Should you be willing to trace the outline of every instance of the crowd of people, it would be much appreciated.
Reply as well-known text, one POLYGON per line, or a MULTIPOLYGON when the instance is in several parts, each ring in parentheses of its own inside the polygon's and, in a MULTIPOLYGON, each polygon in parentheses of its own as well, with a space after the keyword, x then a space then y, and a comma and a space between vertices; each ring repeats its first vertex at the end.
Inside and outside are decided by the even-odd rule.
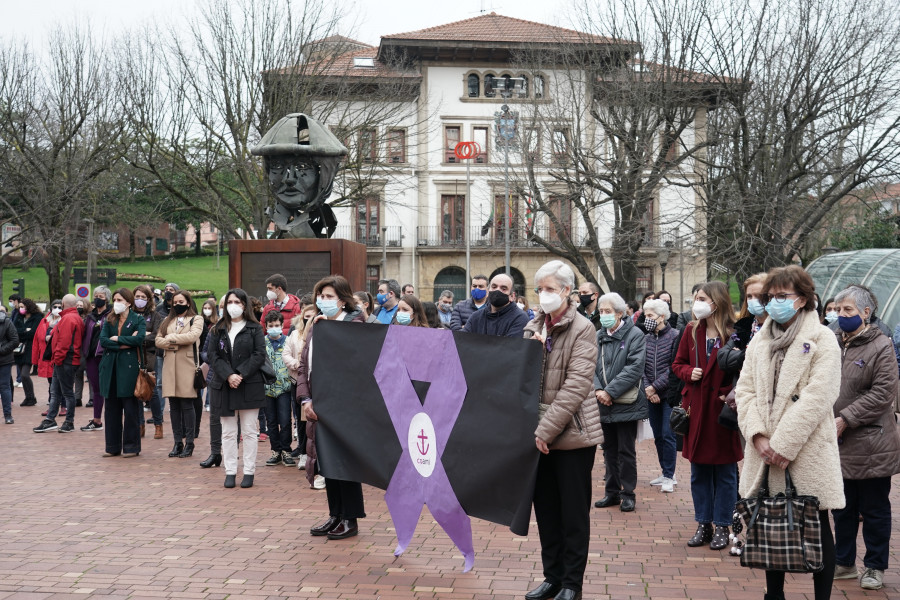
MULTIPOLYGON (((599 444, 605 468, 603 495, 592 506, 630 512, 638 510, 637 432, 645 419, 652 431, 660 475, 646 484, 673 493, 678 449, 690 465, 690 486, 697 529, 685 544, 722 551, 730 544, 736 499, 755 495, 768 472, 774 494, 788 469, 799 492, 819 498, 825 569, 813 575, 815 599, 829 598, 833 579, 858 578, 863 589, 880 589, 887 566, 891 531, 890 478, 900 471, 900 432, 897 425, 900 324, 892 334, 877 317, 878 301, 868 288, 853 284, 822 304, 806 271, 794 265, 751 276, 743 283, 741 308, 735 312, 727 285, 716 280, 693 287, 690 308, 677 312, 667 291, 646 295, 637 306, 589 281, 577 286, 573 270, 561 261, 549 261, 534 276, 539 304, 532 309, 507 274, 472 277, 469 297, 455 302, 452 291, 442 291, 433 303, 418 298, 413 285, 381 279, 376 296, 353 290, 342 275, 327 276, 307 295, 290 294, 285 277, 276 273, 266 280, 266 303, 237 288, 201 303, 173 282, 156 291, 142 284, 133 289, 96 287, 91 304, 70 294, 51 302, 45 315, 31 299, 10 296, 9 309, 0 306, 0 390, 5 422, 12 425, 12 387, 23 387, 25 407, 37 405, 32 376, 49 379, 48 407, 34 433, 73 432, 87 378, 92 417, 80 431, 105 433, 105 457, 139 457, 148 422, 154 426, 153 438, 162 439, 166 398, 173 445, 169 458, 188 458, 195 451, 204 412, 208 413, 209 454, 201 468, 225 467, 224 488, 236 487, 239 462, 243 463, 240 487, 253 487, 259 442, 269 441, 271 453, 264 465, 299 467, 312 489, 326 489, 328 518, 310 529, 311 535, 342 539, 357 535, 365 510, 361 484, 323 478, 315 442, 317 420, 312 393, 314 324, 321 319, 432 328, 535 340, 543 345, 544 360, 535 446, 540 453, 534 501, 545 581, 526 595, 526 600, 580 599, 590 536, 591 476, 599 444), (156 386, 145 406, 134 394, 140 372, 155 372, 156 386), (685 435, 676 437, 669 421, 674 407, 682 407, 690 420, 685 435), (865 553, 862 572, 856 566, 856 541, 861 522, 865 553)), ((766 571, 767 600, 784 599, 784 572, 766 571)))

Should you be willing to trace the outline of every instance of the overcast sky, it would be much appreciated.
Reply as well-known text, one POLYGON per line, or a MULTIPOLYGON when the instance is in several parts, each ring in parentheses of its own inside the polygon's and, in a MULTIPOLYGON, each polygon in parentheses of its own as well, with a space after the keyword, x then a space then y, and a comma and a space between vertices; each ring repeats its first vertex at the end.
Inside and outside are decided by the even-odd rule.
MULTIPOLYGON (((359 29, 355 37, 364 42, 377 45, 381 35, 407 32, 478 16, 481 10, 523 19, 566 26, 563 15, 570 0, 345 0, 348 6, 354 7, 358 14, 359 29)), ((97 29, 111 33, 125 28, 136 27, 150 21, 166 22, 194 9, 200 2, 195 0, 62 0, 0 0, 0 35, 7 37, 23 36, 38 44, 49 26, 70 21, 80 17, 86 18, 97 29)))

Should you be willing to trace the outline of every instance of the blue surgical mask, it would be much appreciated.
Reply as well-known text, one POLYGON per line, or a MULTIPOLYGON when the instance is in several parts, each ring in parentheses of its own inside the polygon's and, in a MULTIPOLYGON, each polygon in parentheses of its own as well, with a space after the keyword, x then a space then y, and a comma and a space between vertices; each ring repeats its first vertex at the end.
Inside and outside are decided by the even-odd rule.
POLYGON ((282 332, 282 328, 277 326, 275 327, 269 327, 267 330, 268 336, 273 339, 277 339, 281 336, 282 332))
POLYGON ((759 316, 765 313, 766 309, 758 300, 754 299, 749 299, 747 304, 748 310, 751 314, 755 316, 759 316))
POLYGON ((483 289, 477 288, 471 289, 471 297, 476 301, 480 301, 484 299, 487 295, 487 291, 483 289))
POLYGON ((340 312, 341 308, 337 304, 337 300, 329 300, 318 298, 316 302, 317 307, 326 317, 330 318, 336 316, 340 312))
POLYGON ((379 305, 384 305, 384 304, 387 300, 387 295, 385 294, 380 293, 376 295, 376 299, 379 305))
POLYGON ((838 320, 838 313, 835 311, 830 311, 825 314, 825 321, 830 324, 831 324, 838 320))
POLYGON ((410 325, 412 318, 410 313, 402 312, 398 312, 396 315, 396 320, 398 324, 403 325, 410 325))
POLYGON ((794 306, 795 301, 788 298, 782 302, 772 298, 765 307, 765 310, 771 318, 780 324, 788 323, 796 314, 797 310, 794 306))
POLYGON ((863 325, 863 321, 860 315, 854 315, 856 316, 849 317, 839 316, 838 319, 839 328, 846 333, 851 333, 856 331, 863 325))

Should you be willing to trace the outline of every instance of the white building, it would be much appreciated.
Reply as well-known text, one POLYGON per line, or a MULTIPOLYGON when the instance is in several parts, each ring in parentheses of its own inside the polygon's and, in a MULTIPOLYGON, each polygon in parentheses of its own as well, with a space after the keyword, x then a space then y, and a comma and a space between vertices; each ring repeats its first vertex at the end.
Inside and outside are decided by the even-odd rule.
MULTIPOLYGON (((335 235, 369 245, 367 277, 373 290, 379 278, 395 278, 402 284, 413 283, 422 299, 436 298, 443 289, 452 289, 458 298, 467 296, 465 240, 467 230, 471 249, 471 273, 490 276, 505 269, 505 235, 502 219, 505 196, 504 153, 496 141, 495 114, 505 105, 519 113, 520 150, 535 156, 536 176, 546 197, 553 197, 556 184, 548 169, 561 158, 572 132, 572 123, 561 110, 556 119, 529 120, 535 107, 560 107, 575 88, 560 81, 561 72, 555 69, 515 68, 519 51, 561 44, 606 44, 611 55, 626 58, 635 50, 631 42, 592 37, 575 31, 492 14, 408 33, 383 36, 378 48, 336 37, 334 42, 346 44, 350 51, 328 69, 330 75, 356 81, 370 80, 382 91, 394 85, 402 91, 388 110, 376 115, 370 98, 347 98, 339 111, 334 110, 334 98, 323 99, 318 107, 333 116, 325 118, 352 149, 350 161, 368 170, 363 192, 346 190, 352 183, 336 182, 335 191, 353 198, 352 206, 336 209, 340 224, 335 235), (458 142, 477 141, 482 151, 471 160, 471 193, 466 190, 466 164, 453 153, 458 142), (354 123, 353 135, 342 132, 348 123, 354 123)), ((692 187, 673 186, 660 189, 648 214, 637 282, 639 294, 667 285, 678 307, 694 283, 706 279, 705 253, 688 233, 697 229, 692 222, 698 200, 692 187), (662 276, 659 253, 669 241, 668 280, 662 276)), ((518 288, 534 303, 531 290, 534 271, 554 255, 528 238, 531 231, 551 241, 556 235, 545 214, 530 215, 527 199, 513 197, 510 206, 511 267, 518 288)), ((560 191, 556 213, 576 245, 583 246, 588 233, 581 217, 572 213, 560 191)), ((611 216, 600 210, 592 221, 602 245, 609 246, 612 237, 611 216)), ((522 172, 523 156, 518 149, 508 156, 513 177, 522 172)), ((695 130, 684 132, 688 137, 705 133, 698 116, 695 130)), ((582 256, 596 269, 593 254, 585 248, 582 256)), ((597 279, 603 287, 605 281, 597 268, 597 279)))

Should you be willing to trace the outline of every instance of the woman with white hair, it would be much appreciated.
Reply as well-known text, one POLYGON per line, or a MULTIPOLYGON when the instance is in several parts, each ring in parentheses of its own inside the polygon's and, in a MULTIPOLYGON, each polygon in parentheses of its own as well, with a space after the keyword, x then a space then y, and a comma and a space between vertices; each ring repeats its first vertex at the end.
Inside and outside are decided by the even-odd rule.
POLYGON ((835 295, 835 304, 838 311, 838 341, 842 347, 840 392, 833 408, 837 432, 846 507, 833 509, 835 529, 835 579, 853 579, 859 576, 862 589, 881 589, 884 573, 888 565, 891 530, 891 477, 900 471, 900 438, 894 414, 893 403, 897 393, 898 378, 897 365, 891 340, 870 321, 877 308, 877 301, 869 289, 860 285, 852 285, 835 295), (863 562, 864 570, 860 577, 855 562, 860 515, 862 519, 863 539, 866 550, 863 562))
POLYGON ((594 408, 593 419, 583 407, 584 401, 591 396, 591 379, 597 357, 597 346, 594 340, 594 327, 588 319, 578 313, 578 302, 570 299, 575 283, 574 273, 569 266, 556 259, 541 267, 534 276, 540 303, 534 318, 524 329, 524 337, 538 340, 544 348, 543 382, 540 401, 542 414, 535 432, 535 444, 541 452, 533 501, 540 539, 544 582, 525 595, 526 600, 576 600, 581 598, 584 573, 587 563, 590 529, 591 474, 595 459, 599 417, 594 408), (561 436, 573 423, 577 424, 578 435, 561 436))
POLYGON ((103 430, 102 417, 105 399, 100 392, 100 384, 99 367, 104 351, 100 343, 100 339, 103 325, 112 307, 112 294, 108 287, 100 285, 94 289, 93 300, 93 308, 85 318, 84 336, 81 347, 81 361, 85 366, 85 372, 87 376, 93 401, 93 419, 79 429, 86 432, 103 430))
POLYGON ((606 495, 595 503, 595 507, 604 508, 619 505, 622 512, 635 511, 635 488, 637 483, 636 440, 638 422, 648 417, 647 397, 641 382, 645 364, 646 342, 643 332, 635 326, 631 318, 626 318, 627 304, 618 293, 608 293, 598 298, 597 305, 601 327, 596 333, 599 357, 595 365, 594 378, 595 395, 599 403, 604 440, 603 451, 606 468, 605 487, 606 495))
POLYGON ((677 449, 676 438, 669 423, 672 407, 680 402, 680 389, 676 378, 672 372, 672 365, 680 338, 680 332, 670 325, 670 312, 668 303, 660 298, 645 302, 643 307, 646 353, 642 384, 648 401, 649 421, 654 437, 661 475, 649 483, 661 487, 662 492, 669 493, 674 492, 677 449))

